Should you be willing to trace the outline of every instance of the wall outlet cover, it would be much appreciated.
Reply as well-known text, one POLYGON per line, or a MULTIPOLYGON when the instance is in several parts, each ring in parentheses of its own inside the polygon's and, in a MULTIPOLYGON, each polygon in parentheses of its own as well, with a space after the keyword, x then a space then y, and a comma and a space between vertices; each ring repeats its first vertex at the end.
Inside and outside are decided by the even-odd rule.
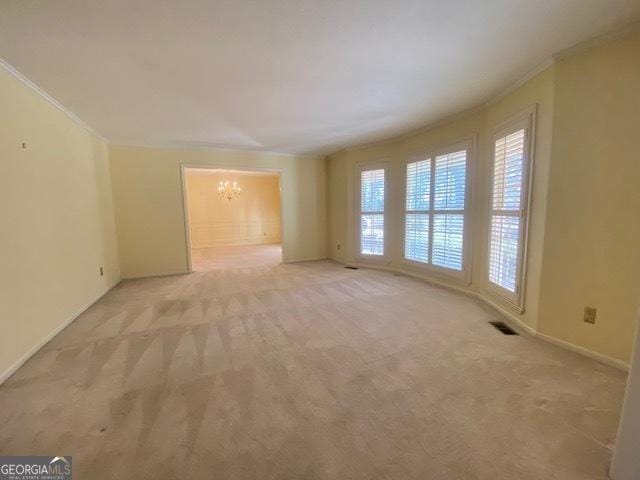
POLYGON ((595 307, 590 307, 588 306, 584 308, 584 316, 583 318, 584 322, 591 324, 595 324, 596 322, 596 313, 597 311, 595 307))

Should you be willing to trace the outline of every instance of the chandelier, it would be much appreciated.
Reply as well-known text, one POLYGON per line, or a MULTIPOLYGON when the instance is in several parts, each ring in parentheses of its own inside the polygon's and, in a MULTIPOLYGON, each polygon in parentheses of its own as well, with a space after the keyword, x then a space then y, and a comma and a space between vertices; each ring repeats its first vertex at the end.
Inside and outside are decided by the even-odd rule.
POLYGON ((218 193, 221 197, 231 201, 231 199, 236 197, 240 195, 242 189, 238 185, 237 181, 231 182, 227 180, 225 181, 220 181, 218 187, 218 193))

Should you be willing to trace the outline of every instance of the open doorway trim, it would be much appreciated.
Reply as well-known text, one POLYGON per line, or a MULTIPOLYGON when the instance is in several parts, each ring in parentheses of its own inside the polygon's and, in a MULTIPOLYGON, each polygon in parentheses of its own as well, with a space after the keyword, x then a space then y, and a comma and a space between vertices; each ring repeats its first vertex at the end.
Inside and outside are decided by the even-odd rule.
POLYGON ((227 170, 231 171, 256 172, 269 172, 277 174, 280 197, 280 231, 282 250, 282 257, 284 262, 285 254, 284 221, 283 208, 283 195, 282 178, 283 168, 267 168, 244 166, 216 164, 194 164, 180 163, 181 175, 182 197, 186 248, 187 262, 187 269, 188 273, 192 273, 191 238, 189 224, 189 214, 187 196, 186 174, 188 169, 227 170))

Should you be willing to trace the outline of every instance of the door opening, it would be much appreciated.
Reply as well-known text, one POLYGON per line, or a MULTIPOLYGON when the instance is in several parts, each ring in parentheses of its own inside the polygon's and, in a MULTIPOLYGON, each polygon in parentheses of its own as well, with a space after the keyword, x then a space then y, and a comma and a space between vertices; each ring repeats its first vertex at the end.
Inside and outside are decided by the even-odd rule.
POLYGON ((183 181, 188 253, 191 271, 203 271, 276 265, 282 262, 282 227, 280 173, 276 171, 262 171, 196 167, 183 167, 183 181))

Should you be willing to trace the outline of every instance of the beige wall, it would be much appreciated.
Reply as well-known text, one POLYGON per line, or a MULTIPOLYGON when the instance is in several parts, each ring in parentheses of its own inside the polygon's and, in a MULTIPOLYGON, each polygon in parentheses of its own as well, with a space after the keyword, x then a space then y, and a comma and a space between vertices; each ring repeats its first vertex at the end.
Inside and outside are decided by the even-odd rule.
MULTIPOLYGON (((329 200, 328 205, 328 249, 331 257, 343 261, 354 262, 356 254, 356 226, 355 203, 356 165, 360 162, 382 160, 388 160, 390 164, 390 179, 388 197, 389 221, 402 221, 401 214, 403 204, 401 187, 404 170, 403 162, 407 157, 420 152, 425 152, 454 143, 466 138, 473 137, 478 139, 476 151, 482 149, 484 139, 479 137, 478 133, 483 131, 485 119, 482 112, 466 115, 439 128, 430 129, 422 133, 364 147, 345 150, 328 157, 329 200)), ((389 264, 399 266, 402 257, 401 246, 402 237, 393 234, 398 228, 388 228, 391 257, 389 264)), ((482 156, 478 151, 478 158, 482 156)))
POLYGON ((109 145, 110 161, 121 270, 124 277, 135 277, 187 272, 187 247, 184 220, 181 173, 181 164, 193 166, 211 166, 224 168, 277 169, 281 171, 283 241, 283 261, 288 262, 325 257, 326 235, 325 215, 326 207, 326 183, 325 162, 323 158, 211 149, 148 148, 109 145))
POLYGON ((277 174, 248 175, 243 173, 208 171, 188 169, 186 173, 187 197, 189 220, 190 239, 192 248, 198 248, 219 245, 232 245, 277 243, 281 241, 280 203, 279 178, 277 174), (228 200, 219 196, 217 189, 221 181, 237 181, 242 191, 238 197, 228 200))
POLYGON ((355 262, 355 166, 358 161, 386 159, 390 161, 389 221, 393 227, 388 231, 391 260, 382 267, 413 273, 477 294, 532 331, 593 353, 614 363, 624 364, 630 355, 640 281, 640 224, 637 220, 640 209, 640 149, 635 138, 640 114, 640 39, 636 35, 616 40, 559 61, 514 90, 485 106, 465 113, 424 131, 368 146, 346 150, 328 157, 328 251, 331 257, 344 262, 355 262), (477 138, 477 148, 473 160, 472 274, 470 285, 411 269, 402 262, 401 240, 403 161, 413 153, 431 150, 469 137, 477 138), (489 155, 487 141, 496 125, 535 103, 537 108, 534 164, 525 286, 525 311, 521 313, 492 297, 485 285, 489 179, 489 155), (598 321, 595 326, 582 322, 582 310, 587 305, 598 307, 598 321))
MULTIPOLYGON (((487 107, 473 110, 432 128, 393 140, 356 149, 346 150, 328 158, 329 189, 328 234, 328 248, 333 258, 352 263, 356 261, 355 228, 355 171, 357 162, 380 159, 390 160, 389 213, 387 217, 392 226, 388 231, 391 256, 386 267, 424 276, 464 290, 489 296, 485 289, 487 220, 489 180, 489 160, 486 148, 487 137, 494 127, 533 105, 537 105, 537 126, 541 135, 536 137, 536 157, 534 165, 534 186, 531 221, 537 232, 529 237, 529 265, 525 303, 526 307, 523 313, 513 310, 508 311, 530 327, 535 327, 542 251, 543 247, 547 176, 550 152, 550 135, 553 111, 554 68, 552 66, 533 78, 520 88, 496 101, 487 107), (471 250, 471 279, 470 283, 431 274, 422 269, 413 268, 403 261, 402 242, 403 189, 404 163, 408 157, 420 152, 429 152, 470 138, 474 140, 475 145, 471 158, 469 175, 472 175, 470 232, 471 250), (341 249, 336 249, 339 242, 341 249)), ((510 308, 498 299, 490 299, 502 308, 510 308)))
POLYGON ((2 222, 0 242, 0 379, 53 333, 119 281, 119 272, 106 145, 72 121, 60 110, 4 70, 0 69, 0 157, 2 161, 0 177, 0 216, 2 222), (100 266, 104 267, 104 277, 99 274, 100 266))
MULTIPOLYGON (((529 327, 536 330, 539 316, 538 312, 546 219, 549 172, 551 157, 552 135, 555 93, 555 66, 551 66, 519 88, 489 105, 486 110, 487 126, 487 135, 491 135, 494 128, 517 112, 535 103, 537 107, 535 129, 533 175, 531 189, 531 207, 529 213, 529 234, 527 246, 527 268, 524 289, 524 297, 525 311, 518 317, 529 327)), ((476 213, 480 218, 481 229, 475 257, 480 258, 482 263, 478 269, 482 275, 482 282, 486 278, 488 226, 487 216, 489 184, 491 174, 486 153, 485 159, 484 174, 478 187, 482 192, 481 201, 482 209, 476 213)), ((483 293, 489 296, 488 290, 483 287, 483 293)))
POLYGON ((629 359, 634 333, 640 286, 640 148, 638 142, 640 127, 640 35, 636 34, 560 60, 557 64, 556 98, 547 228, 545 244, 539 322, 541 332, 624 361, 629 359), (586 305, 597 307, 597 323, 592 325, 582 322, 583 310, 586 305))

